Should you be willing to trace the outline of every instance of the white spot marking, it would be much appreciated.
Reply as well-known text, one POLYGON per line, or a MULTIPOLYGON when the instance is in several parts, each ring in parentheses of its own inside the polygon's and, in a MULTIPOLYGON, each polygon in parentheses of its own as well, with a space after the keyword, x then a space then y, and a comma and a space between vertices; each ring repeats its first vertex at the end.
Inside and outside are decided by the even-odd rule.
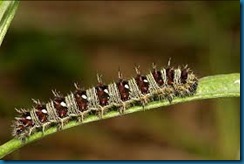
POLYGON ((126 84, 123 86, 127 89, 129 89, 129 88, 128 84, 126 84))
POLYGON ((83 94, 81 97, 84 99, 87 99, 87 96, 83 94))
POLYGON ((62 101, 60 104, 62 107, 67 107, 66 103, 62 101))
POLYGON ((148 80, 147 79, 143 79, 143 82, 148 83, 148 80))
POLYGON ((45 109, 40 110, 43 112, 41 113, 47 114, 47 110, 45 109))
POLYGON ((106 89, 104 89, 104 92, 108 94, 108 90, 106 89))
POLYGON ((26 119, 31 120, 31 117, 29 116, 27 116, 26 119))

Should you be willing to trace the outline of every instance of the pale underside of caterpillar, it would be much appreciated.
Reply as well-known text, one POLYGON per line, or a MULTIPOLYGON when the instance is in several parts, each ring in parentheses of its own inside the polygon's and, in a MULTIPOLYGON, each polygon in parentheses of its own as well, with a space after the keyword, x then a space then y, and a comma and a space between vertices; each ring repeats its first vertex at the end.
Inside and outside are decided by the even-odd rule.
POLYGON ((33 100, 34 104, 31 110, 21 109, 15 109, 20 115, 14 119, 12 126, 13 128, 12 135, 17 138, 24 139, 34 133, 40 131, 44 132, 49 126, 55 126, 59 129, 63 128, 64 124, 71 120, 76 120, 82 122, 88 115, 97 115, 100 119, 107 111, 114 110, 119 112, 122 114, 130 107, 136 105, 140 105, 144 107, 148 103, 154 101, 168 101, 171 103, 174 97, 184 97, 193 95, 196 91, 198 84, 198 80, 197 78, 187 65, 182 67, 175 68, 170 66, 170 61, 166 68, 158 69, 154 63, 152 66, 152 70, 146 75, 141 74, 139 67, 135 67, 136 73, 136 77, 127 80, 123 78, 120 70, 118 73, 118 81, 107 84, 103 83, 100 75, 97 75, 98 82, 97 86, 87 89, 80 88, 78 84, 74 83, 76 90, 65 96, 56 91, 52 91, 55 97, 47 103, 40 102, 39 100, 33 100))

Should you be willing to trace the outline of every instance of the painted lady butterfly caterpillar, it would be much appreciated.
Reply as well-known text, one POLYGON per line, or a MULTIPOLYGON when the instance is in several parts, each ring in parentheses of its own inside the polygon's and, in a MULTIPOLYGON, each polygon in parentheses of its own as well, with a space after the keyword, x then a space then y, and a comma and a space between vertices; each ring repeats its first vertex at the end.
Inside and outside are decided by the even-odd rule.
POLYGON ((158 69, 155 64, 152 65, 152 69, 149 74, 145 75, 141 74, 139 67, 135 67, 136 73, 136 77, 128 80, 124 79, 120 71, 118 71, 118 81, 107 84, 109 85, 103 83, 100 75, 97 75, 98 82, 97 86, 90 88, 86 90, 78 86, 78 84, 74 84, 76 90, 65 96, 56 91, 53 91, 54 98, 48 103, 43 103, 38 100, 33 100, 35 106, 30 110, 21 109, 19 110, 15 109, 19 114, 13 123, 13 130, 12 135, 17 138, 24 139, 30 135, 38 131, 44 132, 47 127, 56 126, 60 129, 70 120, 74 120, 75 119, 82 122, 88 115, 98 115, 101 119, 105 113, 110 110, 116 110, 122 114, 131 106, 136 105, 142 105, 143 107, 148 103, 153 101, 164 100, 171 102, 174 97, 184 97, 193 95, 196 91, 198 84, 198 79, 188 67, 187 65, 183 67, 174 68, 170 66, 170 59, 166 68, 158 69))

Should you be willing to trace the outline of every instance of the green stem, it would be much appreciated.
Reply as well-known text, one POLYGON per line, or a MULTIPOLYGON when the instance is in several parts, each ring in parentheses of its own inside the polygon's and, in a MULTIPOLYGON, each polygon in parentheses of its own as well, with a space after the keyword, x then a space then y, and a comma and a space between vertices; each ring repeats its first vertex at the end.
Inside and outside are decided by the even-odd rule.
POLYGON ((20 1, 0 1, 0 47, 1 45, 5 35, 12 20, 14 16, 18 6, 19 2, 20 1))
MULTIPOLYGON (((240 73, 234 73, 232 74, 218 75, 205 77, 199 80, 199 84, 198 86, 197 93, 193 96, 188 97, 184 98, 175 98, 171 104, 167 101, 157 101, 149 103, 144 109, 140 106, 132 107, 126 110, 125 114, 127 114, 161 107, 190 101, 216 98, 227 97, 240 97, 240 73)), ((29 143, 37 140, 54 133, 58 131, 56 127, 51 127, 45 131, 44 134, 42 132, 38 132, 30 136, 25 143, 24 143, 17 139, 12 139, 4 144, 0 146, 0 158, 2 158, 8 154, 16 150, 29 143)), ((83 123, 75 121, 71 121, 64 126, 63 130, 66 129, 77 126, 81 124, 87 123, 89 122, 102 120, 96 116, 90 116, 84 119, 83 123)), ((104 119, 120 116, 122 115, 118 113, 120 112, 112 111, 104 114, 104 119)))

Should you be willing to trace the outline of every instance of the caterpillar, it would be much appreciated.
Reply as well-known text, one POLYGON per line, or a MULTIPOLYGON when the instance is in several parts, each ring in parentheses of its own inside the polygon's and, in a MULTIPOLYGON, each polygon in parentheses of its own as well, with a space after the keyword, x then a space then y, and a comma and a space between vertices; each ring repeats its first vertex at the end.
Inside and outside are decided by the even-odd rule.
POLYGON ((64 125, 71 120, 75 120, 82 122, 88 115, 96 115, 102 119, 104 114, 112 109, 123 115, 130 106, 140 105, 144 107, 150 102, 155 101, 168 101, 171 103, 175 97, 184 97, 194 95, 196 92, 198 84, 198 80, 194 73, 187 65, 183 66, 179 66, 176 68, 170 66, 170 60, 165 68, 158 69, 155 63, 152 64, 151 72, 145 75, 140 72, 140 66, 135 66, 136 76, 129 79, 124 78, 120 70, 118 72, 118 81, 105 84, 102 80, 102 76, 97 73, 97 79, 98 83, 96 86, 86 89, 82 88, 76 83, 74 83, 75 90, 65 96, 55 90, 51 91, 55 97, 46 103, 33 99, 34 106, 30 109, 16 109, 18 115, 12 123, 13 130, 12 135, 17 138, 23 140, 32 134, 40 131, 45 132, 46 129, 51 126, 55 126, 59 129, 62 129, 64 125))

